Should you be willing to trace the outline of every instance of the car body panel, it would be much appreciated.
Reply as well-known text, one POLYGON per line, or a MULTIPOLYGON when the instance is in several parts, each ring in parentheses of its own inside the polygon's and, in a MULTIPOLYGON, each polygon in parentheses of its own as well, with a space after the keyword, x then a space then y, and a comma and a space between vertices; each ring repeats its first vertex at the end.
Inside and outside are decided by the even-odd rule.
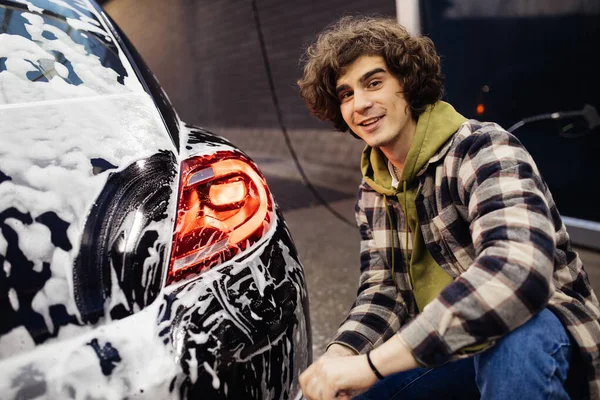
MULTIPOLYGON (((10 263, 31 265, 28 274, 41 281, 36 294, 29 289, 21 292, 13 285, 8 294, 24 320, 33 320, 25 314, 31 311, 43 316, 44 323, 50 335, 59 334, 57 324, 52 317, 52 306, 59 304, 65 305, 65 312, 83 321, 75 296, 64 297, 80 282, 72 282, 79 277, 70 270, 77 264, 81 246, 85 246, 86 223, 110 177, 122 173, 132 164, 143 163, 161 150, 172 155, 175 170, 177 166, 174 155, 175 149, 150 98, 144 94, 128 94, 115 96, 73 101, 45 102, 43 106, 35 105, 12 106, 0 108, 0 118, 3 122, 3 134, 0 138, 0 168, 5 179, 0 185, 0 208, 5 216, 0 219, 5 242, 10 231, 14 232, 12 242, 19 242, 18 248, 22 254, 5 253, 5 270, 10 281, 10 263), (103 160, 113 168, 97 170, 92 160, 103 160), (53 216, 57 222, 53 225, 44 223, 44 216, 53 216), (63 238, 62 242, 52 235, 63 238)), ((145 228, 159 233, 151 247, 169 250, 174 216, 177 184, 174 170, 166 185, 168 205, 164 210, 164 214, 145 228)), ((105 211, 103 219, 110 220, 114 217, 110 212, 122 213, 120 230, 126 232, 129 242, 143 235, 137 232, 135 213, 143 208, 125 210, 121 208, 105 211)), ((30 332, 42 329, 39 321, 31 324, 30 332)), ((162 267, 153 265, 152 256, 148 255, 147 269, 162 267)), ((144 182, 127 182, 138 187, 144 187, 144 182)), ((116 289, 110 301, 119 302, 116 289)), ((110 303, 105 305, 109 310, 116 305, 110 303)), ((100 241, 95 241, 91 246, 98 247, 100 241)), ((3 347, 0 339, 0 353, 3 347)))
MULTIPOLYGON (((269 235, 270 239, 262 244, 244 259, 206 272, 192 282, 164 290, 159 300, 134 315, 62 341, 40 346, 34 350, 0 362, 0 390, 5 398, 106 398, 151 398, 161 399, 197 398, 200 394, 209 398, 232 398, 279 399, 292 398, 298 394, 297 376, 307 366, 310 329, 307 325, 306 291, 301 266, 290 250, 290 237, 282 220, 278 219, 269 235), (253 386, 254 382, 263 382, 260 387, 253 386)), ((7 337, 13 344, 17 338, 7 337)))

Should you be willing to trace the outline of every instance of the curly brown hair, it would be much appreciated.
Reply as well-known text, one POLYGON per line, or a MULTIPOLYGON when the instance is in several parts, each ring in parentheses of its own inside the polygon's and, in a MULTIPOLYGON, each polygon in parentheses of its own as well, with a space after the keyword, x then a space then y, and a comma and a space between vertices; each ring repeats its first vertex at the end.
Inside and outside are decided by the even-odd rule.
POLYGON ((404 96, 410 108, 410 116, 416 121, 427 105, 433 104, 442 97, 443 92, 440 59, 430 38, 411 36, 405 28, 392 19, 387 18, 356 16, 345 16, 326 28, 318 37, 316 41, 307 48, 303 59, 305 63, 303 77, 296 82, 300 88, 300 93, 311 113, 321 120, 332 122, 335 130, 344 131, 349 129, 340 112, 340 102, 335 92, 337 78, 344 73, 344 69, 362 55, 381 56, 392 74, 398 78, 404 89, 404 96))

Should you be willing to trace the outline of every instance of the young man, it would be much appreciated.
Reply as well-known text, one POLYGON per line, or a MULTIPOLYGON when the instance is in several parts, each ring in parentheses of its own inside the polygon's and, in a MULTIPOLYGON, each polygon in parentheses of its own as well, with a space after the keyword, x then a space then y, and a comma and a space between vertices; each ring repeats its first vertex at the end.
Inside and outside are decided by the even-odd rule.
POLYGON ((345 17, 324 31, 309 49, 299 89, 311 112, 320 119, 330 121, 338 131, 349 130, 366 143, 361 163, 363 179, 358 192, 356 216, 361 235, 361 277, 356 301, 325 354, 299 377, 302 390, 307 399, 347 398, 363 391, 363 399, 411 398, 428 399, 535 399, 600 398, 600 310, 579 257, 571 248, 570 241, 555 204, 530 155, 514 137, 496 124, 468 120, 442 100, 440 62, 432 42, 426 37, 412 37, 393 20, 345 17))

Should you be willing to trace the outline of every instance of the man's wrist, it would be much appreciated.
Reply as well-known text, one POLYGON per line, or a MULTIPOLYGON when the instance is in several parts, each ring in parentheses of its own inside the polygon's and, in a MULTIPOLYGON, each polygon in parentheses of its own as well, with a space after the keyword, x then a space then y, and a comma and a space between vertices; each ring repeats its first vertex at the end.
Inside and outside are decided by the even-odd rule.
POLYGON ((371 361, 377 369, 384 377, 394 373, 405 371, 419 367, 418 363, 411 352, 409 348, 404 342, 398 334, 396 334, 382 345, 374 350, 370 353, 371 361))
POLYGON ((343 356, 348 356, 357 355, 357 353, 352 349, 346 346, 337 343, 333 343, 327 348, 326 355, 343 356))
POLYGON ((370 352, 367 352, 366 355, 367 362, 369 366, 374 374, 378 379, 378 380, 382 380, 385 378, 384 377, 375 366, 372 361, 370 357, 370 352))

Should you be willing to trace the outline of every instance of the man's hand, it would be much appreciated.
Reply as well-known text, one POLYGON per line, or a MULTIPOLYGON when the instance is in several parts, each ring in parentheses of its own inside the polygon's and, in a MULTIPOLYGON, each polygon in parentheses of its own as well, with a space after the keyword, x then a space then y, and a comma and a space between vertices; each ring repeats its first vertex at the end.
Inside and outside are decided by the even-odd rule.
MULTIPOLYGON (((346 354, 342 356, 335 355, 330 347, 326 354, 314 363, 300 375, 299 380, 303 395, 308 400, 340 399, 349 400, 353 397, 365 391, 374 384, 377 380, 376 376, 370 368, 367 361, 366 355, 352 356, 346 354)), ((351 353, 350 349, 345 351, 351 353)))
MULTIPOLYGON (((356 355, 348 348, 341 345, 335 344, 330 346, 327 352, 300 375, 299 380, 303 395, 309 400, 338 399, 349 400, 353 397, 369 389, 378 379, 369 366, 366 355, 356 355)), ((371 360, 382 375, 387 376, 394 373, 409 370, 419 366, 409 349, 399 335, 394 336, 371 352, 371 360)))

